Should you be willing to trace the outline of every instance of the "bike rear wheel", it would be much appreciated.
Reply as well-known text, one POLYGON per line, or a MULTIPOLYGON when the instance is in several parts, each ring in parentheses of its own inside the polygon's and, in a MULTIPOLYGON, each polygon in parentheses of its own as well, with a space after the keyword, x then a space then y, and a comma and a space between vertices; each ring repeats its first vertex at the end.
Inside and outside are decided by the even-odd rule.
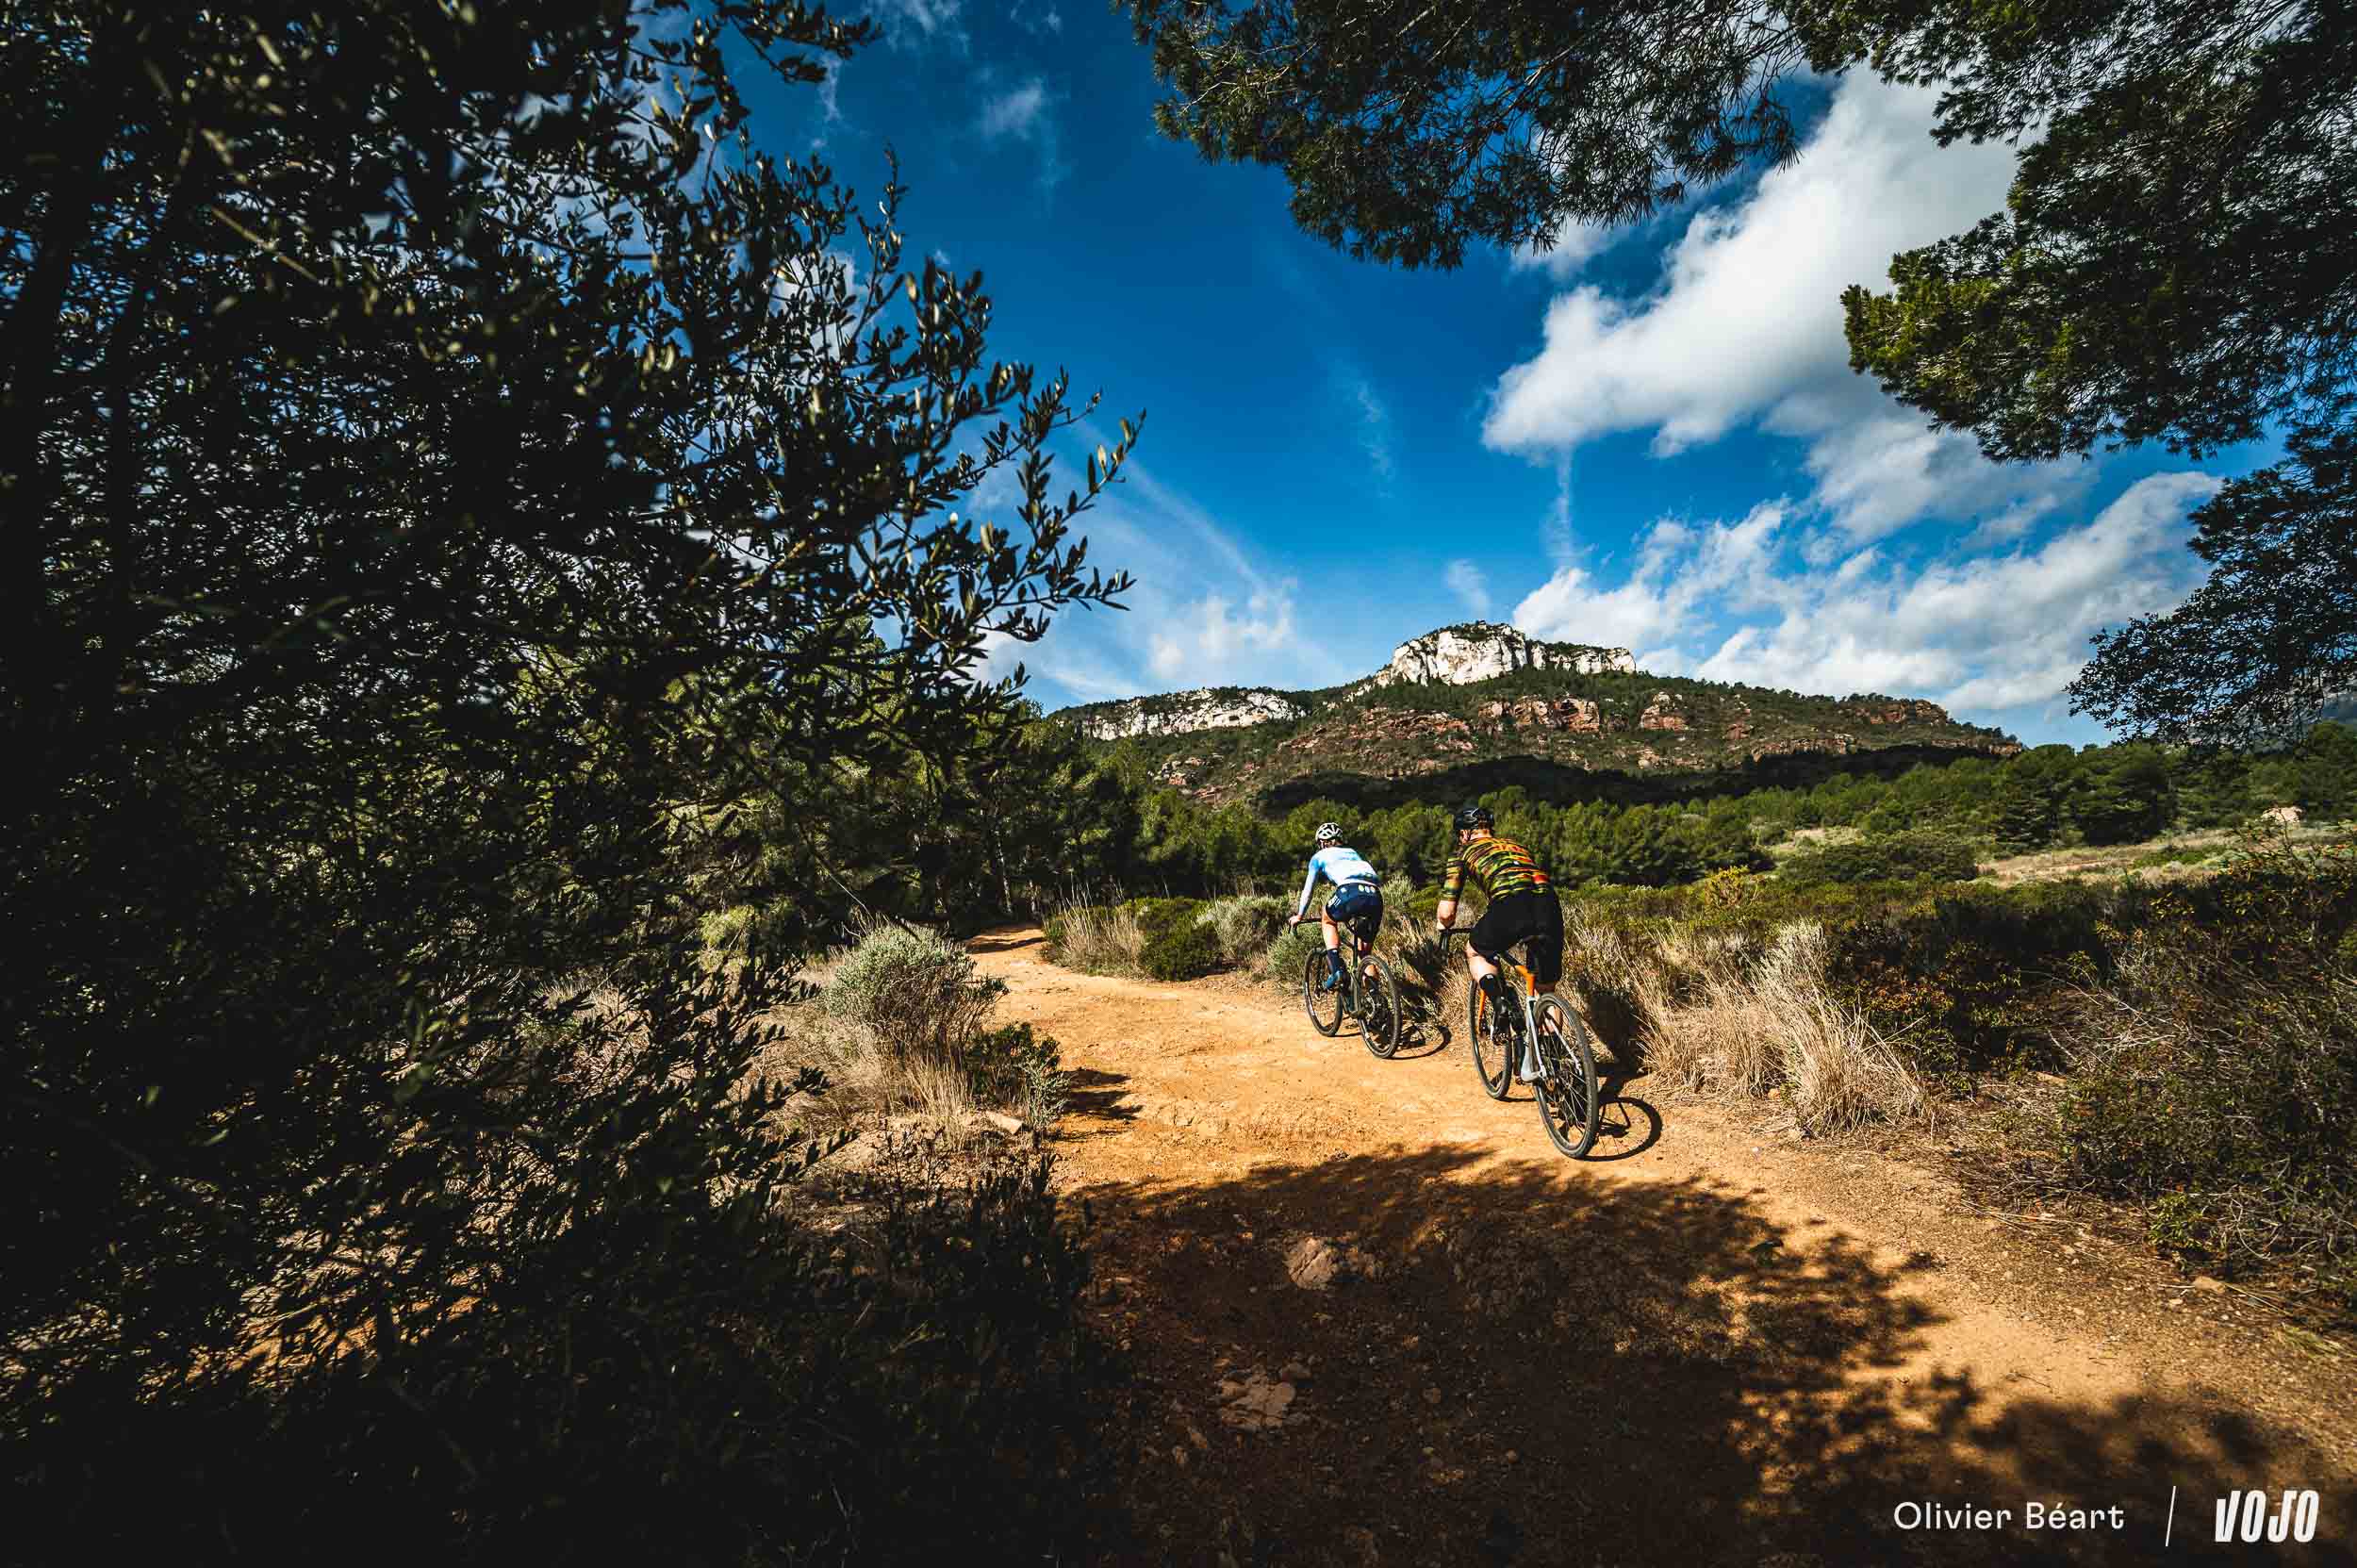
POLYGON ((1585 1155, 1596 1141, 1600 1118, 1600 1087, 1591 1044, 1576 1013, 1553 997, 1542 997, 1534 1003, 1538 1053, 1542 1074, 1534 1087, 1541 1118, 1553 1144, 1567 1156, 1576 1159, 1585 1155))
POLYGON ((1305 961, 1303 983, 1303 1002, 1310 1020, 1322 1035, 1333 1036, 1339 1029, 1345 1001, 1344 984, 1338 984, 1329 990, 1322 988, 1329 971, 1327 951, 1321 948, 1312 950, 1305 961))
POLYGON ((1370 1053, 1384 1060, 1393 1056, 1399 1043, 1400 1007, 1395 979, 1387 963, 1370 953, 1360 959, 1358 1010, 1364 1043, 1370 1053))
POLYGON ((1492 1099, 1507 1099, 1520 1050, 1520 1000, 1510 983, 1501 978, 1498 982, 1507 999, 1492 1007, 1477 982, 1471 984, 1468 1006, 1468 1032, 1474 1065, 1484 1090, 1492 1099))

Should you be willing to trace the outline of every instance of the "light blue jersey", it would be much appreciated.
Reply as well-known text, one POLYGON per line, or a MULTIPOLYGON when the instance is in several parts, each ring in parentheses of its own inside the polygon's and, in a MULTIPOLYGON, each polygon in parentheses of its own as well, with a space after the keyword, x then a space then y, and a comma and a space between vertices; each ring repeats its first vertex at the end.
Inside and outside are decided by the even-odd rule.
POLYGON ((1307 877, 1296 907, 1296 916, 1305 916, 1321 875, 1339 886, 1355 880, 1380 886, 1380 877, 1373 867, 1353 849, 1337 846, 1317 851, 1310 858, 1307 877))

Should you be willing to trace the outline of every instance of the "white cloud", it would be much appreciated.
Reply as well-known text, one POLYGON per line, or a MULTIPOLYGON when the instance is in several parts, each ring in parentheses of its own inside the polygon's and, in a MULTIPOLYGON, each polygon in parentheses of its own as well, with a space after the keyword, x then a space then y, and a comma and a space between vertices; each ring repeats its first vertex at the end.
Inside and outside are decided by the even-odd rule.
POLYGON ((1558 458, 1556 466, 1557 490, 1542 532, 1548 557, 1558 569, 1574 562, 1577 554, 1572 525, 1572 459, 1567 454, 1558 458))
POLYGON ((1555 228, 1552 247, 1542 250, 1534 243, 1525 243, 1512 249, 1508 256, 1508 266, 1515 271, 1544 271, 1554 281, 1568 282, 1578 274, 1590 260, 1610 247, 1624 233, 1618 226, 1567 221, 1555 228))
POLYGON ((1967 437, 1932 432, 1849 367, 1838 297, 1845 285, 1881 281, 1894 254, 1966 228, 2002 206, 2014 168, 2006 144, 1937 146, 1929 136, 1937 90, 1894 87, 1865 72, 1843 78, 1827 115, 1791 165, 1768 172, 1746 198, 1695 213, 1667 255, 1660 288, 1633 302, 1587 285, 1558 295, 1548 308, 1539 353, 1500 378, 1484 428, 1485 441, 1498 450, 1558 454, 1612 431, 1653 430, 1656 454, 1669 455, 1750 424, 1808 440, 1814 502, 1853 539, 1876 538, 1922 515, 1977 516, 2058 485, 2056 470, 2000 469, 1981 458, 1967 437))
POLYGON ((985 137, 994 138, 1010 135, 1027 140, 1038 132, 1046 97, 1044 84, 1034 76, 1018 87, 985 103, 978 126, 985 137))
POLYGON ((1060 156, 1060 137, 1043 79, 1034 76, 1007 91, 985 100, 977 122, 978 132, 987 140, 1014 140, 1035 147, 1039 156, 1038 181, 1043 190, 1052 190, 1069 170, 1060 156))
POLYGON ((886 41, 896 46, 912 38, 928 42, 937 36, 963 46, 966 39, 960 19, 964 0, 870 0, 865 10, 883 26, 886 41))
MULTIPOLYGON (((1217 685, 1263 685, 1288 688, 1333 685, 1360 672, 1359 662, 1312 634, 1296 578, 1271 569, 1208 511, 1134 461, 1075 527, 1089 542, 1088 564, 1107 571, 1129 570, 1138 584, 1125 598, 1128 613, 1074 612, 1059 616, 1047 636, 1024 653, 1030 669, 1084 701, 1217 685)), ((1085 423, 1075 431, 1095 445, 1098 435, 1085 423)))
POLYGON ((1211 592, 1187 604, 1168 625, 1150 634, 1150 669, 1159 681, 1182 687, 1225 683, 1222 677, 1240 668, 1266 667, 1272 655, 1278 654, 1296 637, 1296 583, 1291 578, 1249 592, 1239 616, 1234 602, 1226 593, 1211 592))
POLYGON ((1359 411, 1359 439, 1369 464, 1378 480, 1387 482, 1393 476, 1394 465, 1391 446, 1391 422, 1389 411, 1364 375, 1342 374, 1338 377, 1344 394, 1359 411))
POLYGON ((1035 34, 1061 35, 1063 24, 1059 10, 1051 6, 1044 9, 1034 5, 1019 5, 1009 13, 1012 20, 1027 31, 1035 34))
POLYGON ((1724 681, 1831 694, 1866 690, 1929 696, 1956 713, 1988 718, 2053 702, 2088 657, 2088 638, 2098 629, 2174 606, 2199 581, 2200 568, 2186 549, 2186 514, 2217 489, 2217 479, 2180 471, 2145 478, 2125 491, 2085 526, 2060 531, 2036 549, 1953 557, 1913 569, 1869 547, 1824 569, 1802 561, 1794 510, 1786 503, 1764 503, 1737 523, 1695 526, 1666 520, 1648 533, 1629 578, 1607 588, 1580 563, 1567 564, 1516 606, 1513 622, 1536 636, 1647 649, 1647 668, 1724 681))
POLYGON ((1470 560, 1457 559, 1448 562, 1444 574, 1444 581, 1451 591, 1475 619, 1487 619, 1492 609, 1492 598, 1485 575, 1479 567, 1470 560))
MULTIPOLYGON (((821 111, 823 124, 831 125, 840 123, 843 118, 839 104, 840 80, 843 62, 839 58, 826 61, 823 76, 816 86, 816 93, 821 111)), ((823 137, 814 142, 814 150, 823 145, 823 137)))

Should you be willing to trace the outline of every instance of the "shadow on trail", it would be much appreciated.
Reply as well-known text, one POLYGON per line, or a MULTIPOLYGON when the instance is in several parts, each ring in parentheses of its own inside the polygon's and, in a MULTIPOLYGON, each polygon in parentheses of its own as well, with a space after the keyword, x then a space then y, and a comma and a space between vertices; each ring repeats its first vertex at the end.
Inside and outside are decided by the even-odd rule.
POLYGON ((1881 1267, 1858 1243, 1820 1223, 1782 1230, 1759 1217, 1741 1193, 1714 1182, 1593 1184, 1564 1162, 1479 1165, 1479 1149, 1435 1148, 1277 1164, 1198 1185, 1153 1180, 1097 1186, 1100 1328, 1126 1347, 1135 1377, 1119 1394, 1123 1483, 1100 1561, 1172 1563, 1633 1563, 1807 1565, 2186 1561, 2349 1562, 2357 1505, 2343 1464, 2212 1405, 2165 1393, 2092 1409, 1914 1362, 1940 1319, 1908 1291, 1908 1276, 1937 1263, 1881 1267), (2311 1546, 2219 1547, 2210 1543, 2213 1501, 2239 1486, 2320 1490, 2325 1527, 2311 1546), (1221 1382, 1258 1370, 1293 1380, 1297 1395, 1281 1430, 1235 1431, 1223 1425, 1221 1382), (1893 1514, 1911 1500, 2011 1509, 2011 1530, 1903 1528, 1893 1514), (1287 1277, 1288 1251, 1310 1234, 1327 1240, 1360 1270, 1322 1292, 1299 1289, 1287 1277), (2030 1498, 2049 1507, 2124 1510, 2124 1528, 2024 1531, 2030 1498), (2172 1545, 2161 1551, 2171 1486, 2179 1488, 2172 1545))
POLYGON ((973 954, 991 954, 1044 946, 1044 937, 1036 932, 1013 933, 1002 930, 965 938, 964 949, 973 954))
POLYGON ((1081 1142, 1118 1134, 1123 1125, 1137 1120, 1141 1107, 1128 1096, 1128 1075, 1081 1066, 1069 1072, 1066 1089, 1066 1110, 1055 1131, 1058 1142, 1081 1142))
POLYGON ((1664 1129, 1661 1114, 1647 1101, 1620 1096, 1608 1076, 1603 1082, 1604 1101, 1600 1111, 1598 1137, 1583 1161, 1589 1163, 1608 1163, 1627 1159, 1651 1149, 1658 1141, 1664 1129))

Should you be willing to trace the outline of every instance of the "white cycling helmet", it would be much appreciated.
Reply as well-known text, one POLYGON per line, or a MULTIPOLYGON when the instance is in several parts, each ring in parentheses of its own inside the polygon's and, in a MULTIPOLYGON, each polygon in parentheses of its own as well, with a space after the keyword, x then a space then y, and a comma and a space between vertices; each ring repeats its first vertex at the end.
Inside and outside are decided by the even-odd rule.
POLYGON ((1343 835, 1339 823, 1328 821, 1319 825, 1315 832, 1315 841, 1321 845, 1339 843, 1343 835))

